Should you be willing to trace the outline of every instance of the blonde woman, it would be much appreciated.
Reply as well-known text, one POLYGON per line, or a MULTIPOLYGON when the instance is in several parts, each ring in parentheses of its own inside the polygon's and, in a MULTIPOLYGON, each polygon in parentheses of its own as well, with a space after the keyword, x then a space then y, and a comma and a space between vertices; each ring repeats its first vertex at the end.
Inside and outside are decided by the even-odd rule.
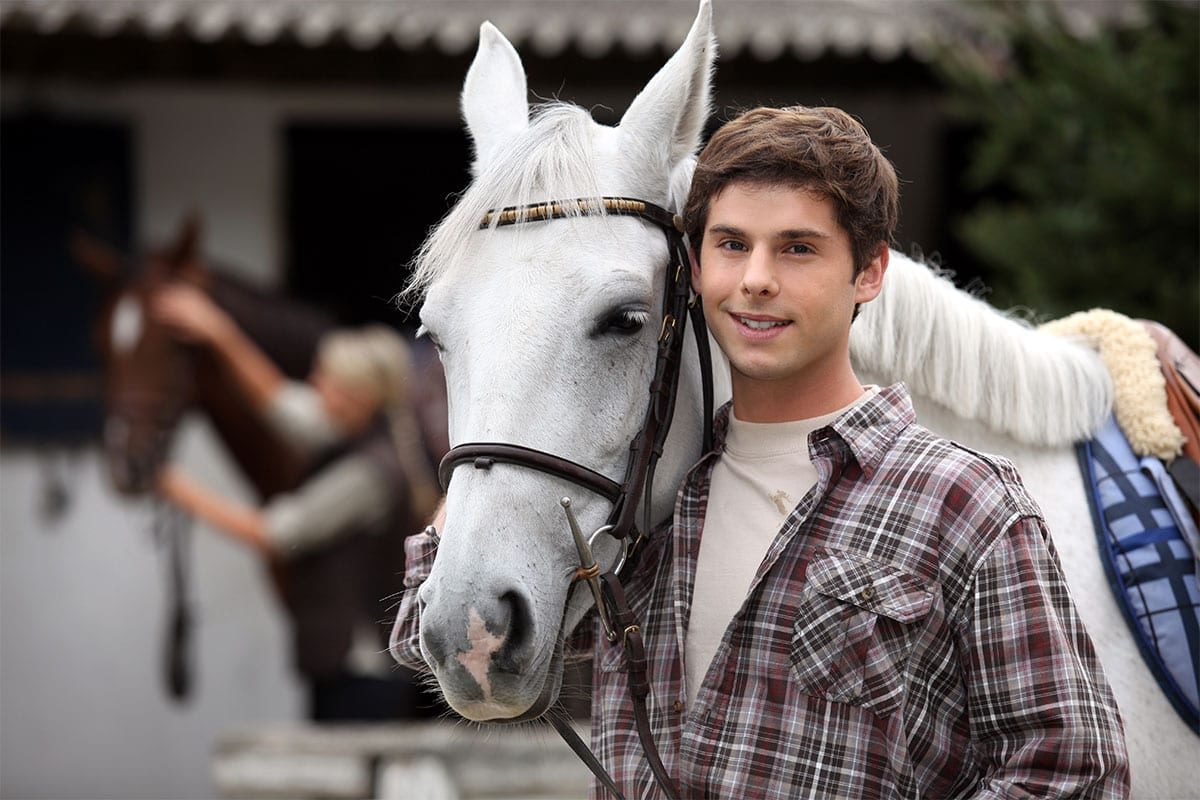
POLYGON ((405 340, 383 325, 333 331, 322 339, 307 381, 290 381, 206 294, 182 283, 159 292, 152 304, 154 316, 180 340, 213 351, 232 372, 252 411, 261 415, 308 458, 307 478, 294 490, 274 497, 261 507, 243 505, 202 486, 173 465, 163 469, 158 482, 161 493, 180 508, 260 552, 271 562, 292 621, 295 665, 311 687, 310 716, 316 720, 375 719, 420 715, 433 710, 430 697, 421 693, 411 673, 397 674, 383 655, 387 599, 402 587, 403 539, 429 517, 438 497, 413 405, 412 357, 405 340))

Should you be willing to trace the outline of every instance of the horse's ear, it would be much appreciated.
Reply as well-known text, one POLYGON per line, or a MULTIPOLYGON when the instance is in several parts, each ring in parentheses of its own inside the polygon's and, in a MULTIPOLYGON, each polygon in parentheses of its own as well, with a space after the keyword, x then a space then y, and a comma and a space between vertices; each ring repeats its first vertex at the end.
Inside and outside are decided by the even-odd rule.
POLYGON ((641 165, 649 169, 662 171, 664 179, 678 163, 698 150, 710 110, 711 96, 711 77, 716 55, 716 44, 712 29, 710 0, 701 0, 697 16, 683 44, 637 96, 621 120, 620 130, 640 144, 635 150, 652 153, 660 159, 658 164, 641 165))
POLYGON ((69 245, 71 256, 84 270, 102 283, 107 284, 113 283, 119 279, 125 270, 126 262, 124 255, 108 244, 93 236, 82 231, 77 231, 72 234, 69 245))
POLYGON ((189 266, 199 258, 199 243, 203 228, 202 219, 198 212, 193 211, 184 218, 175 240, 168 250, 168 260, 171 267, 177 269, 189 266))
POLYGON ((461 101, 463 116, 476 150, 472 170, 477 176, 503 145, 528 127, 529 112, 526 77, 520 57, 510 42, 489 21, 481 24, 478 50, 465 78, 461 101))

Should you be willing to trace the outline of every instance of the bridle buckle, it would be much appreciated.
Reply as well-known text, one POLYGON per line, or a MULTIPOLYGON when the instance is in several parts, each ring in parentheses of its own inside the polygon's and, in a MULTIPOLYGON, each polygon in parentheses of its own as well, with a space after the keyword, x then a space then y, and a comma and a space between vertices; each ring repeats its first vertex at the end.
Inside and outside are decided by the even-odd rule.
POLYGON ((667 313, 663 319, 658 340, 660 342, 664 341, 671 332, 673 332, 676 322, 674 315, 667 313))

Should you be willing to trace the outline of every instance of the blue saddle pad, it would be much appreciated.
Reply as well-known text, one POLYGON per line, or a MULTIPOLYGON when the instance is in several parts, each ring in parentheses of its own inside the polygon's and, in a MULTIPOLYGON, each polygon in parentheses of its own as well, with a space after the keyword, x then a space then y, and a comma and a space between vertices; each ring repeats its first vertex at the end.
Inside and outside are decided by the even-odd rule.
POLYGON ((1134 453, 1112 417, 1093 441, 1080 444, 1078 450, 1105 568, 1111 586, 1138 643, 1141 654, 1174 707, 1192 729, 1200 734, 1200 591, 1197 584, 1196 561, 1155 481, 1134 453))

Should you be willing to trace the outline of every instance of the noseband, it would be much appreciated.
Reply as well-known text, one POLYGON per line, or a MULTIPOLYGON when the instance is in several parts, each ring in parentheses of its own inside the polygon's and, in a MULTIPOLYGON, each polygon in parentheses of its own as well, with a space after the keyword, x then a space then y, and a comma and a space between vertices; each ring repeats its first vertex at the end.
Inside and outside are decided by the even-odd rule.
MULTIPOLYGON (((616 573, 635 554, 651 529, 650 508, 654 470, 662 453, 674 412, 687 319, 690 314, 702 372, 704 415, 704 453, 712 448, 713 389, 707 331, 698 297, 691 299, 687 253, 680 217, 655 204, 630 198, 604 197, 553 201, 490 211, 482 218, 480 229, 580 216, 609 215, 638 217, 660 227, 666 235, 669 254, 654 375, 649 386, 649 400, 642 427, 631 444, 624 476, 620 483, 561 456, 509 443, 465 443, 450 449, 439 465, 439 479, 445 491, 456 468, 467 463, 486 471, 498 462, 520 466, 563 479, 601 496, 613 504, 606 523, 589 537, 583 536, 566 497, 562 504, 581 560, 573 580, 588 582, 607 640, 623 644, 639 736, 657 781, 670 798, 678 798, 678 789, 667 774, 653 742, 644 701, 650 690, 645 672, 646 660, 639 626, 630 611, 616 573), (603 532, 624 543, 624 554, 614 569, 603 575, 591 552, 592 542, 603 532), (640 533, 635 522, 639 500, 644 508, 640 533)), ((596 776, 617 798, 623 797, 614 782, 570 726, 551 715, 556 729, 596 776)))

